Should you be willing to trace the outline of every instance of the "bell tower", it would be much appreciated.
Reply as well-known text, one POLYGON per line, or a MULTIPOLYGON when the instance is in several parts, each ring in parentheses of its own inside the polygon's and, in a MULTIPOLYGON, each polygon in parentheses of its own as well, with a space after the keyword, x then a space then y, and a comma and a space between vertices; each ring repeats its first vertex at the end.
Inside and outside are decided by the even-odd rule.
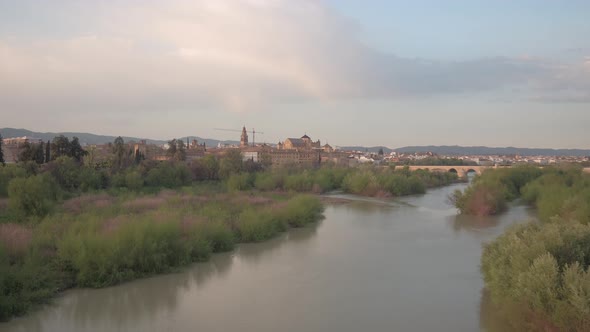
POLYGON ((244 126, 242 130, 240 141, 240 147, 247 147, 248 145, 248 137, 247 132, 245 126, 244 126))

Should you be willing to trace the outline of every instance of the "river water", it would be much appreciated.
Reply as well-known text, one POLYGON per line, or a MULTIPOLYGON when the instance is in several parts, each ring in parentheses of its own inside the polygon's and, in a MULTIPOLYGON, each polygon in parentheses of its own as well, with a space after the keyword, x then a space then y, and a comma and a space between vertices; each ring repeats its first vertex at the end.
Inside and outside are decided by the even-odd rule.
POLYGON ((496 322, 483 292, 483 282, 479 267, 482 244, 498 236, 508 225, 533 218, 531 212, 523 206, 514 206, 506 213, 498 217, 481 218, 457 216, 454 208, 447 203, 447 194, 466 185, 459 184, 432 190, 424 195, 385 201, 349 196, 340 196, 354 199, 351 203, 327 205, 325 219, 314 226, 290 231, 265 243, 240 245, 234 252, 214 255, 209 262, 196 264, 179 273, 157 276, 103 289, 79 289, 67 291, 50 305, 28 315, 0 325, 0 331, 247 331, 470 331, 493 330, 496 322))

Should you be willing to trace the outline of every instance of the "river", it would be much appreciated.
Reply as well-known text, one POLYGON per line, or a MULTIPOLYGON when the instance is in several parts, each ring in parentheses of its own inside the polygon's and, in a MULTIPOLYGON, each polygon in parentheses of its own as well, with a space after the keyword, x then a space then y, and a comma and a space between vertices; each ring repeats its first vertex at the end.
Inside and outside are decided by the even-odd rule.
POLYGON ((76 289, 65 292, 49 305, 28 315, 0 325, 0 331, 233 331, 486 331, 497 323, 483 293, 483 282, 479 267, 482 244, 498 236, 508 225, 533 218, 531 211, 522 206, 513 206, 502 216, 482 218, 457 216, 454 208, 447 203, 447 195, 465 183, 432 190, 423 195, 383 201, 343 195, 355 201, 344 204, 331 204, 326 207, 324 220, 311 227, 289 231, 274 239, 263 243, 241 245, 231 253, 214 255, 209 262, 195 264, 179 273, 156 276, 102 289, 76 289))

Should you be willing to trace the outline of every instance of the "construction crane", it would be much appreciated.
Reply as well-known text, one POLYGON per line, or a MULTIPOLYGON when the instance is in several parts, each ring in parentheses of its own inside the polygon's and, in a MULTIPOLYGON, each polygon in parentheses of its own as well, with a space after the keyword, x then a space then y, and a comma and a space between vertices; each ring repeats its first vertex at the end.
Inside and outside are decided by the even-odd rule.
MULTIPOLYGON (((253 127, 251 131, 252 137, 252 146, 255 146, 255 135, 258 134, 264 134, 264 132, 256 131, 253 127)), ((242 132, 243 130, 230 129, 222 128, 214 128, 214 130, 225 131, 238 132, 242 132)))

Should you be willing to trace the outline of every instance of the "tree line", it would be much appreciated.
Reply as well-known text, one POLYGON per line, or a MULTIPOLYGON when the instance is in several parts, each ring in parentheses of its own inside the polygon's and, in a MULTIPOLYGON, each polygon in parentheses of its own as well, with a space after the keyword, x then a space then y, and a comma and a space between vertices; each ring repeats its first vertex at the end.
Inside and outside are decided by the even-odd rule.
POLYGON ((485 282, 493 302, 507 322, 516 330, 590 331, 590 175, 583 172, 581 167, 570 165, 557 167, 521 167, 489 170, 478 176, 464 192, 456 192, 452 198, 461 213, 481 215, 497 214, 505 210, 508 202, 518 200, 535 208, 539 221, 516 225, 510 228, 501 236, 484 247, 481 264, 485 282))

